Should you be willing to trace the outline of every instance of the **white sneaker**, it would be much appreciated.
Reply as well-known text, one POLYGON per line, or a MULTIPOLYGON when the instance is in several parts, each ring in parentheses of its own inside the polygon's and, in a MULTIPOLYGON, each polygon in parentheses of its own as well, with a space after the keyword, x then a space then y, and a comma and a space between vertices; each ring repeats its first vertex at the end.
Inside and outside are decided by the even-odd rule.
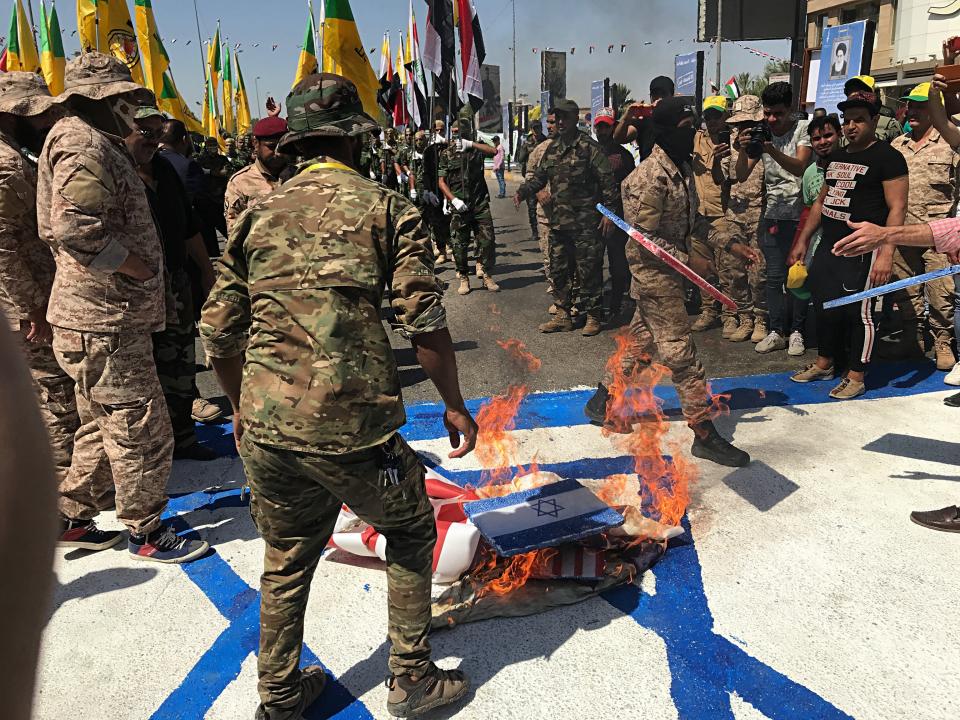
POLYGON ((945 384, 953 386, 960 386, 960 363, 957 363, 949 373, 945 376, 944 380, 945 384))
POLYGON ((755 347, 756 352, 763 354, 786 349, 788 345, 787 340, 776 331, 772 331, 759 343, 755 347))
POLYGON ((790 334, 789 341, 788 354, 792 356, 800 356, 804 355, 806 350, 802 334, 798 331, 795 331, 790 334))

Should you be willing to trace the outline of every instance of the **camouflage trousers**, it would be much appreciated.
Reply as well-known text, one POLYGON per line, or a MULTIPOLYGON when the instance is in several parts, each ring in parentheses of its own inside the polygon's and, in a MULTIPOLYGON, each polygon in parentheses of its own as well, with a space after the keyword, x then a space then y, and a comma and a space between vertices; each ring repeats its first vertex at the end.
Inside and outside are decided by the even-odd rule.
POLYGON ((722 219, 719 224, 719 231, 728 243, 734 239, 755 250, 760 261, 752 267, 746 267, 744 261, 728 252, 721 252, 718 272, 721 285, 729 290, 728 294, 738 305, 737 313, 742 317, 753 317, 757 320, 767 322, 766 268, 765 258, 759 246, 760 226, 760 217, 758 212, 755 217, 746 215, 733 217, 729 216, 722 219))
POLYGON ((605 246, 595 225, 560 230, 551 227, 549 239, 550 278, 557 307, 569 313, 573 305, 574 296, 573 287, 575 279, 579 286, 577 301, 581 310, 591 316, 601 319, 603 315, 602 297, 603 279, 603 257, 605 246))
POLYGON ((487 272, 495 267, 495 234, 492 216, 488 202, 484 203, 475 210, 468 210, 462 214, 454 212, 450 219, 450 236, 457 274, 469 275, 469 258, 471 246, 471 236, 475 239, 477 247, 476 256, 478 262, 487 272))
MULTIPOLYGON (((711 273, 706 279, 735 301, 740 308, 747 304, 747 271, 742 262, 722 248, 731 240, 728 234, 731 229, 723 216, 709 217, 698 215, 690 241, 691 253, 698 255, 710 263, 711 273)), ((701 312, 717 312, 721 305, 705 291, 701 291, 701 312)), ((723 306, 722 313, 725 318, 737 314, 723 306)))
POLYGON ((451 225, 451 220, 449 216, 445 216, 441 210, 437 208, 424 206, 421 210, 422 215, 427 225, 435 250, 437 254, 446 254, 447 249, 450 245, 451 225))
MULTIPOLYGON (((437 537, 433 510, 425 491, 423 464, 398 434, 384 445, 342 455, 306 454, 260 445, 244 438, 241 443, 241 455, 251 491, 251 515, 266 545, 261 586, 260 636, 258 662, 258 689, 263 705, 279 710, 295 707, 299 700, 299 668, 306 611, 311 581, 343 503, 386 538, 390 654, 389 669, 396 674, 423 672, 430 660, 431 585, 433 552, 437 537), (400 482, 394 486, 380 477, 385 447, 400 456, 402 463, 400 482)), ((329 628, 332 637, 344 628, 329 628)))
MULTIPOLYGON (((682 411, 689 424, 693 424, 709 419, 711 400, 707 389, 705 371, 699 359, 691 332, 691 322, 686 310, 683 288, 678 275, 667 276, 664 270, 651 270, 636 263, 637 253, 647 252, 632 242, 627 251, 633 277, 631 296, 636 300, 636 309, 630 324, 630 331, 635 342, 623 361, 621 370, 626 373, 633 371, 638 364, 646 364, 652 361, 658 362, 669 369, 680 400, 682 411)), ((614 378, 608 370, 603 383, 609 387, 614 378)))
POLYGON ((158 376, 169 413, 176 448, 188 447, 196 442, 195 422, 192 417, 192 404, 196 394, 196 358, 193 293, 189 276, 185 271, 177 271, 170 275, 173 304, 175 308, 176 322, 168 322, 164 331, 153 334, 153 354, 158 376))
POLYGON ((526 202, 528 213, 528 219, 531 230, 532 237, 537 238, 539 237, 538 218, 538 204, 535 196, 533 197, 527 198, 526 202))
MULTIPOLYGON (((930 333, 936 343, 953 341, 954 297, 954 282, 950 276, 920 285, 916 285, 893 294, 891 299, 898 307, 903 319, 906 340, 911 343, 916 341, 920 348, 924 347, 926 304, 929 308, 928 324, 930 333)), ((948 267, 950 263, 947 256, 930 248, 898 247, 894 255, 892 281, 914 276, 948 267)))
POLYGON ((552 295, 552 282, 550 274, 550 252, 549 248, 550 224, 543 206, 538 204, 535 212, 536 230, 536 235, 543 262, 543 267, 548 286, 548 290, 552 295))
POLYGON ((80 426, 75 435, 72 461, 68 475, 60 487, 60 513, 65 517, 77 520, 93 519, 98 514, 98 496, 104 490, 97 483, 104 463, 110 463, 116 494, 117 517, 135 534, 151 532, 160 526, 160 517, 167 504, 166 487, 172 464, 173 440, 168 413, 154 365, 151 340, 149 334, 120 334, 80 332, 54 326, 53 350, 58 363, 73 380, 80 426))

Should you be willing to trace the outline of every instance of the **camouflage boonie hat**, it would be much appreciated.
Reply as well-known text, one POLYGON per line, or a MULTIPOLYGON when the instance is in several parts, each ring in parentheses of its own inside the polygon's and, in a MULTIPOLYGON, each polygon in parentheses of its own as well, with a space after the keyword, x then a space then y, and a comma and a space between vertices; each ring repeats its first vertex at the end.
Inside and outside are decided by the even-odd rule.
POLYGON ((129 93, 134 93, 134 101, 141 105, 155 105, 156 101, 153 93, 145 88, 133 82, 130 72, 126 65, 116 58, 97 52, 87 52, 65 64, 64 91, 58 99, 66 100, 75 95, 95 100, 102 100, 129 93))
POLYGON ((741 95, 734 101, 730 111, 730 115, 725 122, 730 123, 735 123, 751 121, 758 122, 764 119, 762 102, 760 98, 754 95, 741 95))
POLYGON ((309 137, 353 137, 372 130, 378 127, 376 121, 365 113, 356 87, 353 82, 339 75, 331 73, 311 74, 295 86, 287 98, 287 119, 288 131, 278 145, 278 151, 287 152, 292 144, 309 137))
POLYGON ((56 105, 56 100, 51 96, 43 77, 35 73, 18 71, 0 73, 0 113, 6 113, 22 116, 33 116, 41 114, 56 105))

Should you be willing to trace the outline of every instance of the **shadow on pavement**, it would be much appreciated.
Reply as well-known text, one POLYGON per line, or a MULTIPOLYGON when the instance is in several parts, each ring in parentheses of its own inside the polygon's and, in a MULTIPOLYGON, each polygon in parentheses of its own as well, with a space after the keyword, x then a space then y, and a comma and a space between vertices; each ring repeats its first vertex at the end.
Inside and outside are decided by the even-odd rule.
POLYGON ((780 473, 761 461, 754 460, 748 467, 736 469, 723 479, 723 483, 739 496, 761 512, 767 512, 798 490, 799 486, 780 473))
POLYGON ((147 567, 135 568, 114 567, 106 569, 98 570, 89 573, 62 585, 55 579, 55 587, 52 594, 52 601, 47 618, 47 623, 59 609, 63 605, 70 600, 91 598, 98 595, 139 585, 149 581, 158 573, 157 569, 147 567))
POLYGON ((926 460, 960 466, 960 443, 956 443, 913 436, 889 433, 865 445, 863 449, 867 451, 920 460, 926 460))

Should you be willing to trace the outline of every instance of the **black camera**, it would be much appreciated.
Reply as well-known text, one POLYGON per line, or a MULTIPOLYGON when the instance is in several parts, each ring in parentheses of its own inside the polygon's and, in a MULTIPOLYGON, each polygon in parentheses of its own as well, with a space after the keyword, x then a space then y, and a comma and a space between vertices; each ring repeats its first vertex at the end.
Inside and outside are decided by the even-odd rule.
POLYGON ((764 143, 772 141, 773 135, 770 126, 766 121, 756 122, 749 130, 750 134, 750 139, 747 144, 746 151, 749 158, 755 160, 762 157, 764 150, 764 143))

